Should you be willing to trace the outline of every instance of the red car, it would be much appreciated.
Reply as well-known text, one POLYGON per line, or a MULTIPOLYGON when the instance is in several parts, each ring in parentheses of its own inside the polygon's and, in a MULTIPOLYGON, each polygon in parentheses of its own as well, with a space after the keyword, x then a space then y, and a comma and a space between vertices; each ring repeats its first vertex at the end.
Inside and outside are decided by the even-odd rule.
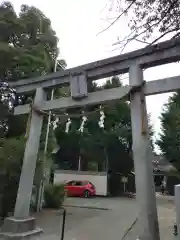
POLYGON ((67 183, 66 181, 65 188, 66 192, 67 190, 67 195, 70 196, 83 197, 87 198, 93 196, 97 195, 96 194, 96 190, 95 187, 91 182, 87 181, 68 181, 67 183))

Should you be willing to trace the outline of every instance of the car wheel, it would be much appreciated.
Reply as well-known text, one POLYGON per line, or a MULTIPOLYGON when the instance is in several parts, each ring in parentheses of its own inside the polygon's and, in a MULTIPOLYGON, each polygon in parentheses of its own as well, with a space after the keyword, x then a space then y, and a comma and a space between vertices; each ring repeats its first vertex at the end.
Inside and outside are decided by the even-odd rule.
POLYGON ((84 196, 85 198, 89 198, 90 196, 90 192, 87 190, 84 191, 84 196))

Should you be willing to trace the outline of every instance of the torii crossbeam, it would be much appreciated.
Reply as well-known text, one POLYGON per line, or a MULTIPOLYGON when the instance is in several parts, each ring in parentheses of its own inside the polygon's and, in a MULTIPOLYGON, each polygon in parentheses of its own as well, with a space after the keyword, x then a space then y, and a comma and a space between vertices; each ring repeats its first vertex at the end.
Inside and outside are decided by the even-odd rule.
MULTIPOLYGON (((37 93, 35 95, 34 104, 41 110, 45 111, 71 108, 80 106, 99 104, 117 100, 130 95, 130 100, 133 143, 133 155, 136 178, 136 186, 137 200, 139 208, 138 224, 141 226, 139 235, 141 240, 160 240, 159 233, 155 193, 152 172, 152 154, 149 141, 148 127, 146 105, 145 96, 162 93, 175 91, 180 89, 180 76, 151 81, 146 83, 143 79, 143 70, 150 67, 175 62, 180 60, 180 39, 175 39, 132 52, 70 69, 60 72, 53 73, 46 76, 42 76, 32 79, 20 80, 11 84, 11 86, 16 88, 18 93, 25 94, 33 91, 37 93), (89 94, 86 82, 129 72, 129 85, 122 87, 90 93, 89 94), (71 92, 71 97, 47 101, 46 98, 46 89, 53 88, 68 83, 70 84, 71 92)), ((33 236, 34 231, 33 220, 29 216, 29 209, 34 175, 39 145, 39 141, 42 127, 43 115, 39 114, 33 110, 29 137, 26 146, 25 152, 15 209, 14 217, 6 220, 4 226, 4 232, 12 232, 13 226, 21 226, 21 235, 31 231, 33 236)), ((15 107, 15 115, 24 114, 28 113, 29 109, 29 105, 15 107)), ((14 231, 17 235, 17 230, 14 231)))

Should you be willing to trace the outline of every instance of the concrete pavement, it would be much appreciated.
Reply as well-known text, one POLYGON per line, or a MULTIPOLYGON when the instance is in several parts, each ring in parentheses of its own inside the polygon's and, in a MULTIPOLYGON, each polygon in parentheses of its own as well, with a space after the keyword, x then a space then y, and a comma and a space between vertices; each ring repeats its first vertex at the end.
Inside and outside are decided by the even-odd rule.
MULTIPOLYGON (((112 238, 119 240, 123 237, 125 231, 129 228, 136 218, 137 216, 136 200, 132 199, 118 198, 94 198, 90 199, 76 198, 68 198, 65 204, 67 211, 67 218, 65 232, 65 236, 64 240, 100 240, 98 239, 108 240, 112 238), (107 210, 98 210, 103 208, 107 210), (73 208, 72 205, 78 206, 73 208), (81 208, 77 207, 81 205, 81 208)), ((175 216, 173 202, 165 198, 161 197, 157 197, 158 207, 158 213, 160 226, 161 238, 163 240, 171 240, 175 239, 173 235, 173 224, 175 220, 175 216)), ((45 240, 51 239, 52 240, 59 240, 60 238, 61 227, 62 217, 58 211, 45 211, 37 216, 37 224, 44 229, 44 234, 38 239, 45 240)), ((135 240, 138 235, 139 229, 138 223, 137 223, 125 240, 135 240)))

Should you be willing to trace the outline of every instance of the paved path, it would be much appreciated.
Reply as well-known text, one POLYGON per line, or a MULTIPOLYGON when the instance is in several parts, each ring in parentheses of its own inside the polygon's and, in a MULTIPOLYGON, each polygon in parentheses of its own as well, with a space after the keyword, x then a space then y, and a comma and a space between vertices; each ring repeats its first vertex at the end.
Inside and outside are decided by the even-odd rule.
MULTIPOLYGON (((67 213, 68 211, 66 225, 65 236, 64 240, 101 240, 99 239, 107 240, 111 239, 116 240, 120 240, 125 232, 136 218, 137 215, 136 200, 132 199, 118 198, 96 198, 92 199, 74 198, 69 198, 65 204, 72 207, 67 207, 67 213), (77 207, 73 207, 71 205, 81 206, 81 208, 77 207), (108 210, 98 210, 102 208, 103 209, 110 209, 108 210)), ((175 219, 174 208, 173 204, 172 199, 168 199, 163 197, 158 197, 158 212, 160 225, 161 239, 164 240, 173 240, 172 227, 175 219)), ((46 211, 37 216, 37 221, 38 225, 44 229, 44 234, 38 239, 45 240, 60 240, 60 230, 61 221, 62 217, 59 212, 46 211)), ((133 229, 131 233, 125 240, 135 240, 139 232, 137 224, 133 229)))

